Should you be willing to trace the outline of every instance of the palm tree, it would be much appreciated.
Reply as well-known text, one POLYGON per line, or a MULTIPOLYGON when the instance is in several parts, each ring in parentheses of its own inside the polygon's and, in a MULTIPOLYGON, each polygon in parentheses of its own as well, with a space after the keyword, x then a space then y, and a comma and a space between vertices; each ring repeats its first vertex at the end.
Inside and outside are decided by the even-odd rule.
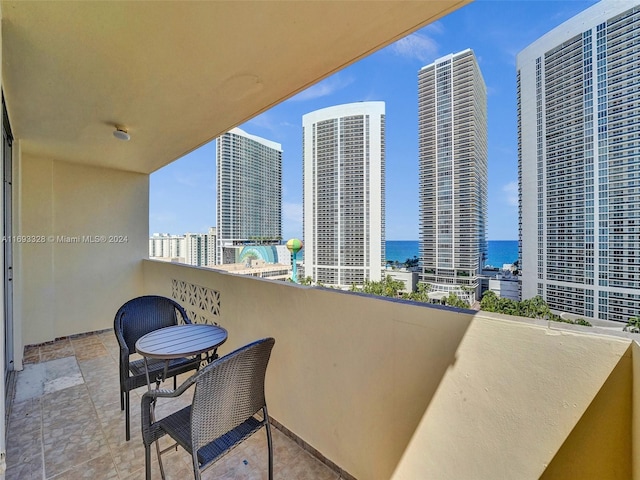
POLYGON ((492 290, 488 290, 483 293, 480 305, 481 310, 492 312, 498 312, 499 300, 496 294, 492 290))

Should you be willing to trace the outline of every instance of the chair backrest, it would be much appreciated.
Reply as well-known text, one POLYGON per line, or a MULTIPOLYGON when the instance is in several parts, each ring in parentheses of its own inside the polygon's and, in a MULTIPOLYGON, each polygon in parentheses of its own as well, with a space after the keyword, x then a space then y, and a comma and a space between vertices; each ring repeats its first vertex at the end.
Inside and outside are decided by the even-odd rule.
POLYGON ((149 332, 165 327, 178 324, 178 317, 177 313, 179 312, 183 322, 190 323, 183 307, 172 299, 160 296, 149 295, 135 298, 122 305, 116 314, 114 321, 114 328, 116 332, 120 332, 129 350, 130 354, 135 352, 135 344, 138 339, 149 332))
POLYGON ((191 427, 194 452, 241 424, 266 405, 264 387, 266 371, 272 349, 275 342, 274 338, 265 338, 247 345, 213 362, 198 373, 191 411, 191 427))

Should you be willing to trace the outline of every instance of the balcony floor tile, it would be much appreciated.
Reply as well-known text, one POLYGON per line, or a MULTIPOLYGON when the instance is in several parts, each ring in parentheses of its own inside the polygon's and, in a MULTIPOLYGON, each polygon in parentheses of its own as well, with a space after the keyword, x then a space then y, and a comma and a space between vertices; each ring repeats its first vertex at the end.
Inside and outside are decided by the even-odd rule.
MULTIPOLYGON (((125 441, 124 414, 120 409, 118 370, 118 345, 112 332, 104 331, 25 348, 25 369, 16 375, 16 385, 8 414, 7 433, 7 468, 4 476, 5 480, 73 480, 78 479, 103 480, 144 480, 144 450, 140 436, 140 399, 147 387, 131 392, 131 441, 125 441)), ((263 429, 221 459, 203 473, 203 479, 255 480, 267 478, 267 455, 266 436, 263 429)), ((276 428, 272 427, 274 446, 274 478, 279 479, 304 480, 337 480, 341 477, 276 428)), ((193 477, 191 456, 181 448, 162 455, 167 480, 182 480, 193 477)), ((191 390, 172 403, 167 400, 158 404, 155 414, 163 416, 191 403, 191 390)), ((161 478, 154 447, 152 448, 152 479, 161 478)), ((162 438, 161 448, 169 446, 169 438, 162 438)), ((163 387, 173 388, 172 379, 163 387)), ((186 374, 178 379, 178 383, 188 378, 186 374)))

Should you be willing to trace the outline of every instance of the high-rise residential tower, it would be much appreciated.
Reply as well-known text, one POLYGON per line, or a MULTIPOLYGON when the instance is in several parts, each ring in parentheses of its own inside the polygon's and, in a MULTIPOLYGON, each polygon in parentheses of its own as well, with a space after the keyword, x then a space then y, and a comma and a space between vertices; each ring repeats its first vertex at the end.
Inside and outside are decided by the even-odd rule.
POLYGON ((210 227, 208 233, 185 233, 185 263, 197 266, 214 266, 216 262, 215 247, 216 249, 216 227, 210 227))
POLYGON ((487 117, 485 84, 473 51, 467 50, 441 58, 421 69, 418 76, 419 144, 419 245, 421 268, 420 281, 430 285, 431 291, 442 295, 452 293, 472 303, 480 291, 478 278, 486 256, 487 178, 487 117))
MULTIPOLYGON (((273 244, 282 240, 282 148, 280 144, 249 134, 238 128, 236 128, 217 139, 217 241, 216 256, 218 264, 228 263, 224 254, 225 248, 250 244, 273 244)), ((235 260, 235 252, 227 256, 235 260)))
POLYGON ((585 317, 624 321, 640 312, 640 120, 640 9, 637 2, 619 2, 604 0, 587 9, 534 42, 517 55, 517 71, 520 212, 519 229, 522 299, 541 295, 552 309, 585 317))
POLYGON ((216 227, 210 227, 208 233, 187 233, 183 235, 175 235, 154 233, 149 239, 149 257, 166 261, 179 262, 197 266, 212 266, 216 265, 216 257, 215 253, 216 243, 216 227))
POLYGON ((345 288, 354 285, 362 285, 366 280, 381 281, 385 252, 384 211, 385 179, 385 102, 360 102, 326 108, 303 115, 303 212, 304 274, 318 283, 345 288))
POLYGON ((166 233, 154 233, 149 239, 149 258, 161 258, 169 260, 174 259, 180 259, 184 262, 185 254, 185 239, 183 235, 173 235, 166 233))

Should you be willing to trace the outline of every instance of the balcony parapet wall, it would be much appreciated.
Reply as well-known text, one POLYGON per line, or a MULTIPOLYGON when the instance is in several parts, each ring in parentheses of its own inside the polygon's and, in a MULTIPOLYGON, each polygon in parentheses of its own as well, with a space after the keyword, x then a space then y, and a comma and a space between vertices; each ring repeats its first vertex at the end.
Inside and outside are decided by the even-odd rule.
POLYGON ((221 355, 260 337, 271 336, 277 338, 267 378, 267 394, 271 416, 352 477, 363 479, 470 478, 567 478, 567 472, 590 472, 586 478, 633 478, 632 450, 640 422, 632 423, 634 377, 639 375, 633 366, 632 339, 604 335, 586 327, 568 329, 538 321, 427 305, 228 274, 195 267, 144 260, 143 269, 145 293, 171 296, 177 281, 217 293, 216 314, 211 317, 230 331, 221 355))

